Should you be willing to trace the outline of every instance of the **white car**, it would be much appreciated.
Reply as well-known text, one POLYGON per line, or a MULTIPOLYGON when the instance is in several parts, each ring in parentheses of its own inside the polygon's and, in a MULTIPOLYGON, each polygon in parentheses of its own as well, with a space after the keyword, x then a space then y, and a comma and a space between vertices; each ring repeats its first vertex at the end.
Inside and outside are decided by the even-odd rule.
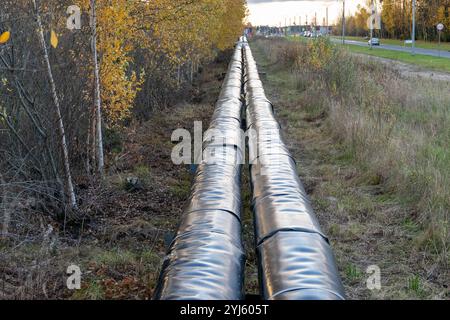
POLYGON ((369 45, 375 46, 379 46, 380 44, 380 39, 378 38, 372 38, 372 39, 368 41, 368 45, 371 46, 369 45))

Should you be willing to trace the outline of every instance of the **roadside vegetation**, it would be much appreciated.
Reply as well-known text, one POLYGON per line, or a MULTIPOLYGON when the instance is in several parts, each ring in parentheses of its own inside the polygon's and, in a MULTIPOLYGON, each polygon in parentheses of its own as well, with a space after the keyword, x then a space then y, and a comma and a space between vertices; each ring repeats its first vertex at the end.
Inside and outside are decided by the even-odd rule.
POLYGON ((434 82, 430 80, 404 78, 397 72, 384 64, 378 64, 367 57, 354 55, 324 38, 308 42, 294 42, 281 39, 257 39, 252 45, 261 69, 267 72, 266 88, 284 125, 288 142, 299 164, 299 170, 325 230, 330 236, 349 298, 448 298, 449 269, 450 153, 450 92, 448 82, 434 82), (370 291, 365 287, 366 269, 370 265, 379 265, 382 273, 382 291, 370 291))

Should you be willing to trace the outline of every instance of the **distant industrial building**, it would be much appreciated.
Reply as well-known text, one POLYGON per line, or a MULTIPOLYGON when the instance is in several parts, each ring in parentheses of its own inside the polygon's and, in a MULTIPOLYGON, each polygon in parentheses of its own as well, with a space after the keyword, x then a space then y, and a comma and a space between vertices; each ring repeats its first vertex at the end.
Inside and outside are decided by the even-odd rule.
POLYGON ((260 26, 256 26, 256 34, 264 36, 281 36, 285 35, 292 36, 298 36, 303 35, 307 31, 316 36, 319 35, 323 36, 331 34, 332 30, 332 26, 324 26, 302 25, 294 25, 290 26, 282 27, 260 26))

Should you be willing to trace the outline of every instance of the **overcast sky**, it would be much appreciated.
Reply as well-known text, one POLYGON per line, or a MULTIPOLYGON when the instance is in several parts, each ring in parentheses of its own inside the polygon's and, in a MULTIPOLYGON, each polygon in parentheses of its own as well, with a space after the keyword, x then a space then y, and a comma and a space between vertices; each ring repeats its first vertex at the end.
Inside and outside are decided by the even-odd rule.
MULTIPOLYGON (((326 16, 326 8, 329 7, 329 24, 333 24, 342 13, 342 0, 267 0, 247 0, 250 14, 248 20, 254 25, 268 25, 277 26, 281 23, 283 26, 286 18, 288 25, 290 18, 292 23, 294 23, 294 16, 297 25, 301 15, 301 23, 305 25, 306 19, 306 15, 308 15, 308 23, 312 23, 311 22, 317 12, 317 24, 322 24, 323 20, 326 16)), ((356 9, 357 5, 365 3, 365 0, 346 0, 346 13, 353 13, 356 9)))

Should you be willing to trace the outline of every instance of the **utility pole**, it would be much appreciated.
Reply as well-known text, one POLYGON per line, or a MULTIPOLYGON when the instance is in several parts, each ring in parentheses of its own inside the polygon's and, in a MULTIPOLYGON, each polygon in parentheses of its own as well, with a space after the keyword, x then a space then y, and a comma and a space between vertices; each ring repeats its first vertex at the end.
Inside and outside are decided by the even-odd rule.
POLYGON ((330 8, 326 7, 326 29, 327 27, 326 31, 327 29, 326 33, 328 36, 329 32, 329 9, 330 8))
POLYGON ((342 30, 342 44, 345 45, 345 0, 343 0, 343 9, 342 30))
POLYGON ((415 55, 415 38, 416 18, 416 0, 413 0, 413 6, 412 11, 413 9, 412 18, 412 40, 412 55, 415 55))
POLYGON ((285 21, 284 34, 286 38, 287 35, 287 19, 285 16, 285 21))
POLYGON ((371 13, 370 30, 370 49, 374 48, 373 47, 372 38, 373 40, 373 32, 374 24, 373 22, 375 10, 374 5, 374 0, 371 0, 371 13))

